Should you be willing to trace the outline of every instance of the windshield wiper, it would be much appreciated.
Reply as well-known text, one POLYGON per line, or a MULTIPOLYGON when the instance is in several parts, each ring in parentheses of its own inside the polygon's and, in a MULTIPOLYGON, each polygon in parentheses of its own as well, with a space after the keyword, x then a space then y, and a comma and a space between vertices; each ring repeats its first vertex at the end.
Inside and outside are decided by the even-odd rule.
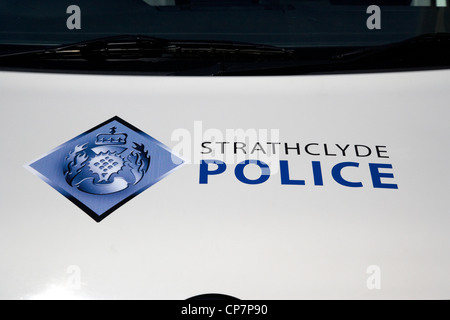
POLYGON ((172 40, 142 36, 121 36, 105 38, 67 45, 32 49, 27 47, 21 51, 20 46, 3 53, 0 45, 0 68, 4 69, 88 73, 151 74, 180 75, 213 75, 217 76, 250 75, 284 75, 387 71, 398 70, 412 70, 450 67, 450 34, 445 33, 423 35, 395 43, 377 46, 344 48, 334 47, 302 47, 294 49, 282 48, 259 44, 216 41, 194 41, 172 40))
POLYGON ((287 62, 284 66, 269 66, 259 69, 247 70, 240 66, 234 67, 221 73, 220 75, 234 76, 235 75, 286 75, 336 73, 370 72, 393 71, 401 71, 450 68, 450 33, 435 33, 431 34, 425 34, 402 41, 389 44, 366 47, 362 47, 342 49, 324 48, 325 53, 321 53, 320 58, 310 58, 316 54, 308 53, 313 49, 301 48, 295 50, 292 61, 287 62))
POLYGON ((100 61, 115 60, 126 60, 160 58, 199 58, 225 57, 229 59, 241 59, 262 57, 265 59, 272 57, 277 58, 287 57, 292 54, 292 50, 266 45, 247 43, 220 41, 208 41, 172 40, 142 36, 115 36, 113 37, 103 38, 66 45, 34 50, 27 49, 21 52, 9 52, 2 54, 0 51, 0 59, 17 59, 28 58, 48 60, 61 59, 67 60, 74 59, 80 59, 100 61))
POLYGON ((130 36, 126 35, 104 38, 81 42, 68 45, 36 48, 23 47, 21 51, 20 46, 8 47, 5 52, 0 45, 0 67, 8 69, 66 72, 89 72, 162 74, 215 75, 223 71, 223 64, 240 62, 245 63, 253 63, 273 61, 285 61, 291 58, 293 50, 260 44, 220 41, 208 41, 172 40, 142 36, 130 36))
POLYGON ((345 61, 343 60, 369 58, 374 56, 388 53, 391 54, 401 54, 407 57, 408 55, 417 56, 418 50, 422 50, 425 49, 427 53, 434 49, 448 48, 450 44, 450 33, 432 33, 430 34, 424 34, 406 40, 385 45, 361 48, 359 49, 341 53, 332 57, 334 60, 338 60, 345 61))

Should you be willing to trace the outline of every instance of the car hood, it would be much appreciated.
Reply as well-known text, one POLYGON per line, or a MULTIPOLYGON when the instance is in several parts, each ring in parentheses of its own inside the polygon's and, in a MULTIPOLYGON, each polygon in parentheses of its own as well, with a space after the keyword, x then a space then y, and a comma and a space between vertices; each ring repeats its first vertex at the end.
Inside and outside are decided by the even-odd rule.
MULTIPOLYGON (((204 293, 221 293, 244 299, 333 299, 450 298, 449 167, 450 70, 413 72, 275 77, 218 78, 79 75, 14 72, 0 72, 0 130, 2 148, 0 190, 0 298, 13 299, 70 298, 93 299, 184 299, 204 293), (72 139, 92 131, 111 120, 126 125, 130 131, 149 138, 181 161, 164 171, 150 183, 150 187, 131 195, 98 223, 87 214, 89 210, 59 188, 47 172, 64 175, 72 145, 57 162, 45 157, 72 139)), ((170 160, 157 160, 147 145, 150 157, 149 174, 170 160)), ((119 125, 117 132, 103 129, 102 134, 130 134, 119 125)), ((93 166, 85 173, 95 177, 93 166)), ((93 201, 102 202, 105 196, 99 195, 93 201)))

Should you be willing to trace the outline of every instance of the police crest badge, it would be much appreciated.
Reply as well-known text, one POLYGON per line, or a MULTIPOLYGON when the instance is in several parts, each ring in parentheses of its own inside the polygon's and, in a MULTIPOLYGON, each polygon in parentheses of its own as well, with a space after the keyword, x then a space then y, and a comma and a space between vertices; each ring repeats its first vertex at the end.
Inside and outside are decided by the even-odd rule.
POLYGON ((166 176, 182 164, 183 160, 173 153, 169 148, 118 117, 115 117, 69 141, 28 165, 32 171, 82 209, 98 222, 129 200, 166 176))

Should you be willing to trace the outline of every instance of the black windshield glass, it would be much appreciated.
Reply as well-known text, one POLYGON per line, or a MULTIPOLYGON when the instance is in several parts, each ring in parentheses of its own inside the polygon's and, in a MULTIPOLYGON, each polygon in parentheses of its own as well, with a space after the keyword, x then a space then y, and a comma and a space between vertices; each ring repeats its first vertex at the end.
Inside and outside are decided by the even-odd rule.
POLYGON ((57 45, 116 35, 143 35, 168 39, 209 40, 234 41, 265 44, 284 47, 363 46, 384 44, 399 41, 425 33, 450 32, 449 0, 250 0, 69 0, 0 0, 0 44, 22 44, 57 45), (369 10, 369 5, 377 5, 381 12, 369 10), (73 17, 76 11, 70 9, 74 4, 79 10, 79 16, 73 17))

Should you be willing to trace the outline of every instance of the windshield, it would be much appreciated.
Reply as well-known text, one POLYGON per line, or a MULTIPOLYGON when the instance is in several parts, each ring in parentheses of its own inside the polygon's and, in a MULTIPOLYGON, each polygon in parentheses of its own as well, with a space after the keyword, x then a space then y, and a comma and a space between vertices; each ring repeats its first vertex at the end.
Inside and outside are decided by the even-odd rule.
POLYGON ((256 43, 290 48, 309 47, 364 46, 385 44, 399 41, 426 33, 450 32, 449 5, 448 0, 261 0, 74 0, 0 0, 0 44, 58 45, 117 35, 141 35, 181 40, 214 40, 256 43))

